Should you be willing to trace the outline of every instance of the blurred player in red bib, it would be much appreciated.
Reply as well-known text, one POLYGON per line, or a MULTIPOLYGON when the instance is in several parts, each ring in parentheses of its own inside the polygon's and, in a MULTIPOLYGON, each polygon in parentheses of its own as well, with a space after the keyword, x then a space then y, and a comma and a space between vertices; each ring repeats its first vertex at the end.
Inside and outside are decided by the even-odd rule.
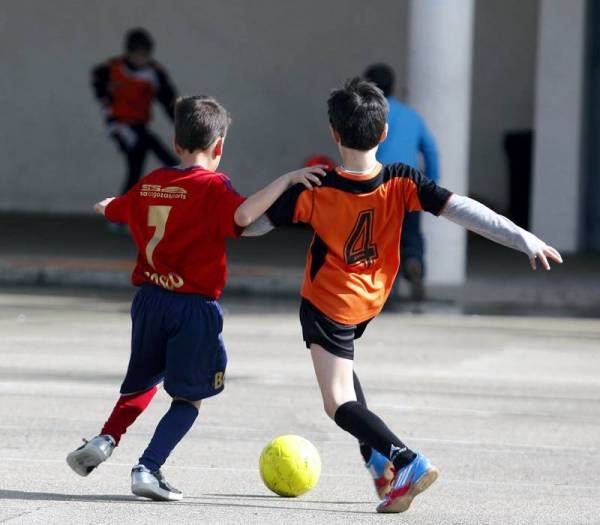
POLYGON ((149 404, 161 381, 174 402, 159 423, 149 444, 132 471, 132 493, 156 500, 179 500, 183 495, 165 480, 160 469, 173 449, 193 425, 202 400, 220 393, 224 389, 227 359, 222 336, 223 321, 219 300, 226 280, 225 239, 254 234, 251 228, 243 231, 267 210, 284 191, 293 185, 300 184, 307 189, 319 184, 324 171, 318 166, 287 173, 246 200, 236 192, 227 176, 217 172, 230 119, 224 108, 214 99, 206 97, 187 97, 178 100, 175 109, 175 146, 181 162, 178 166, 158 169, 147 175, 122 196, 106 199, 96 205, 96 210, 112 222, 128 225, 139 253, 132 277, 133 284, 139 287, 131 308, 132 322, 131 354, 127 372, 121 386, 121 396, 100 434, 68 455, 67 462, 76 473, 86 476, 110 456, 126 430, 149 404))
POLYGON ((154 41, 148 32, 139 28, 128 31, 125 38, 125 53, 121 56, 110 58, 92 70, 92 83, 95 95, 103 108, 109 133, 125 157, 127 166, 127 175, 122 193, 126 193, 141 177, 147 152, 153 152, 165 166, 172 166, 177 163, 177 159, 155 134, 147 128, 152 116, 152 104, 155 99, 162 105, 169 118, 173 119, 176 91, 165 69, 153 59, 154 41))

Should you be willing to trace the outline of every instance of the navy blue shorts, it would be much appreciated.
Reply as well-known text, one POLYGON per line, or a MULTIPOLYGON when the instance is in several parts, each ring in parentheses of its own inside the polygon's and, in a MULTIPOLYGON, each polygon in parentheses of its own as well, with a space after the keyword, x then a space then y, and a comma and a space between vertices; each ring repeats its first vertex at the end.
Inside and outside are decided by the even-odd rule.
POLYGON ((131 354, 127 372, 121 387, 121 394, 130 394, 146 390, 164 380, 164 388, 169 395, 195 401, 218 394, 223 390, 227 358, 222 336, 223 320, 221 307, 218 302, 198 295, 171 292, 152 285, 143 285, 136 294, 131 307, 132 327, 131 354))

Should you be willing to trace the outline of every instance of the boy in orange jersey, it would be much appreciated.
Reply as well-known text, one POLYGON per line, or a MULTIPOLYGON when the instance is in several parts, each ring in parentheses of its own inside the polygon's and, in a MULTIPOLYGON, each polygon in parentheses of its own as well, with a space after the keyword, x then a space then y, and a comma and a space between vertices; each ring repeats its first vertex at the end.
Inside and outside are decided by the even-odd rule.
POLYGON ((425 456, 409 449, 367 405, 358 378, 353 370, 354 340, 361 337, 367 325, 381 310, 389 294, 399 267, 400 234, 405 212, 426 211, 448 219, 494 241, 524 252, 528 255, 535 270, 537 258, 546 269, 550 269, 548 259, 562 263, 559 252, 530 233, 472 199, 454 194, 434 183, 417 170, 403 164, 382 165, 376 161, 377 146, 386 138, 388 105, 382 92, 372 83, 356 78, 331 94, 328 105, 332 137, 338 146, 343 164, 322 178, 322 185, 310 192, 298 184, 286 191, 266 213, 272 227, 306 222, 315 232, 307 258, 300 313, 304 341, 310 350, 326 413, 342 428, 357 438, 367 466, 373 476, 378 494, 383 500, 377 507, 377 512, 392 513, 406 511, 415 496, 427 489, 438 477, 439 472, 425 456))

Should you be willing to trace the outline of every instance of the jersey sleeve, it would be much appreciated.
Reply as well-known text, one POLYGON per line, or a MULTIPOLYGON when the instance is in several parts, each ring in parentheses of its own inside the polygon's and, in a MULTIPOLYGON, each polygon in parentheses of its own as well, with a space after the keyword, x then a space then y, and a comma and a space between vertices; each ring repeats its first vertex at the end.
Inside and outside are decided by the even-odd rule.
POLYGON ((406 176, 402 178, 403 184, 402 186, 405 209, 408 211, 426 211, 439 216, 446 204, 452 193, 446 189, 435 184, 432 180, 428 178, 421 172, 410 167, 406 176))
POLYGON ((108 63, 103 63, 98 65, 97 65, 92 69, 91 78, 91 82, 95 97, 99 101, 103 103, 111 103, 111 96, 109 84, 110 82, 110 75, 108 63))
POLYGON ((159 84, 156 96, 158 100, 171 120, 174 120, 174 109, 176 97, 176 89, 167 72, 161 65, 155 63, 155 69, 159 83, 159 84))
POLYGON ((217 180, 214 198, 213 217, 217 226, 218 235, 227 238, 239 238, 243 232, 243 228, 239 227, 235 222, 234 218, 236 210, 245 200, 234 188, 229 178, 224 175, 220 175, 217 180))
POLYGON ((106 206, 105 211, 105 217, 110 221, 116 223, 124 224, 128 223, 129 215, 129 195, 125 194, 114 199, 106 206))
POLYGON ((267 211, 267 216, 274 226, 284 226, 299 223, 310 223, 313 207, 313 203, 314 191, 310 191, 302 184, 296 184, 284 192, 267 211))

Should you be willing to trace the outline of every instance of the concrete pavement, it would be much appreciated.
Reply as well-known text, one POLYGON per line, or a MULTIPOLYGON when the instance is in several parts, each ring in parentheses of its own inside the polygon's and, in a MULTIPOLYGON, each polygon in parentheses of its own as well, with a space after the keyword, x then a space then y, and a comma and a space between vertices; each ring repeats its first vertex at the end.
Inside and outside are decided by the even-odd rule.
POLYGON ((14 524, 244 523, 249 524, 361 523, 468 524, 597 524, 600 511, 600 322, 591 320, 480 316, 384 314, 372 323, 358 345, 356 366, 371 406, 413 447, 425 452, 441 470, 440 480, 416 501, 409 512, 400 516, 376 516, 374 492, 359 458, 356 443, 324 416, 309 358, 300 340, 295 301, 245 301, 226 299, 225 333, 230 359, 225 393, 206 402, 196 425, 164 467, 170 481, 185 492, 186 500, 171 505, 140 501, 129 494, 128 474, 169 402, 162 392, 129 431, 111 459, 86 479, 75 476, 63 461, 67 452, 98 431, 113 403, 128 357, 130 291, 70 291, 63 289, 14 290, 0 295, 0 457, 3 468, 0 480, 0 522, 14 524), (262 484, 256 466, 261 449, 272 437, 285 433, 301 434, 316 444, 323 461, 323 476, 315 489, 300 499, 274 497, 262 484))

